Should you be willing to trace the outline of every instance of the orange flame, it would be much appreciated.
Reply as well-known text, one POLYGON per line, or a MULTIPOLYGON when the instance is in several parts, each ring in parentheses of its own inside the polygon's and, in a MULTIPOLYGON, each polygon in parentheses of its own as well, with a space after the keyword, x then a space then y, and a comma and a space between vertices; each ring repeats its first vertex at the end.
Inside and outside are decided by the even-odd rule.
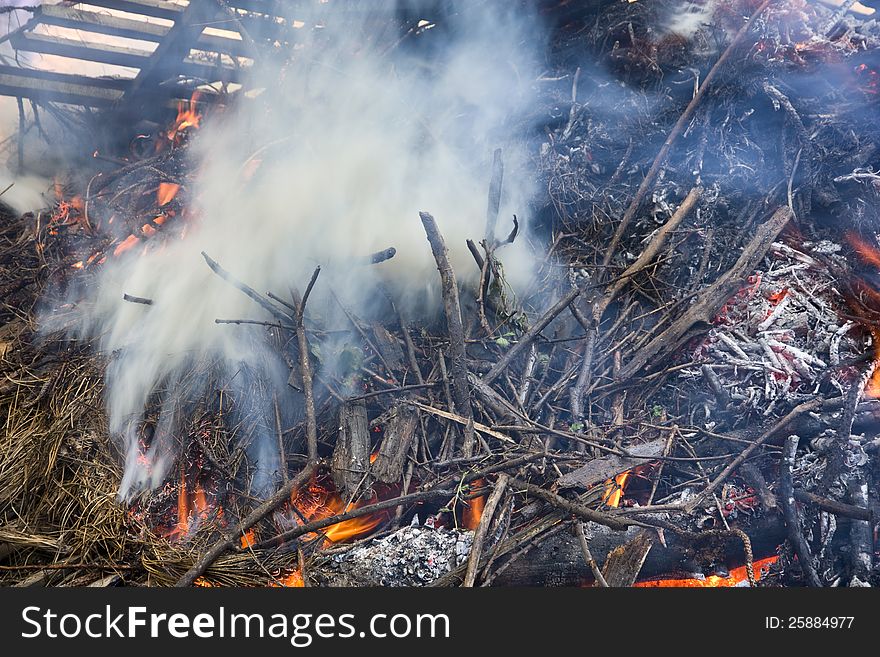
POLYGON ((613 482, 611 479, 606 482, 606 489, 602 498, 603 503, 612 508, 618 508, 622 500, 626 484, 631 472, 627 471, 616 476, 613 482))
MULTIPOLYGON (((865 264, 873 266, 880 270, 880 250, 854 232, 848 231, 844 236, 858 256, 865 264)), ((874 371, 864 390, 865 396, 872 398, 880 398, 880 328, 872 326, 870 330, 873 338, 874 358, 876 366, 874 371)), ((868 286, 865 290, 875 300, 880 300, 880 295, 868 286)))
POLYGON ((283 578, 279 578, 278 583, 271 584, 272 587, 286 587, 295 588, 304 587, 304 581, 299 568, 283 578))
POLYGON ((166 205, 175 198, 180 188, 179 184, 167 182, 163 182, 159 184, 157 192, 157 202, 160 207, 166 205))
MULTIPOLYGON (((745 565, 737 568, 732 569, 727 577, 715 575, 703 578, 662 579, 648 580, 635 583, 634 587, 688 587, 692 588, 727 587, 734 587, 749 579, 745 565)), ((756 580, 760 580, 772 564, 776 562, 779 557, 773 556, 753 562, 753 566, 756 580)))
POLYGON ((129 235, 125 240, 117 245, 114 250, 113 255, 117 257, 137 245, 140 240, 140 238, 134 235, 129 235))
POLYGON ((189 493, 185 475, 182 475, 178 491, 177 512, 177 523, 171 535, 178 538, 187 536, 193 527, 194 520, 204 520, 208 518, 210 507, 205 490, 198 482, 191 494, 189 493))
POLYGON ((845 238, 863 261, 880 269, 880 250, 876 247, 865 240, 854 232, 849 231, 845 234, 845 238))
POLYGON ((181 100, 178 104, 178 114, 174 123, 168 132, 169 139, 173 141, 177 138, 178 134, 190 128, 196 129, 200 128, 201 114, 196 110, 200 95, 198 91, 196 91, 189 102, 181 100))
POLYGON ((256 544, 256 533, 254 527, 245 532, 243 536, 241 536, 240 541, 241 548, 245 549, 252 546, 256 544))
MULTIPOLYGON (((462 523, 465 528, 470 530, 475 531, 479 524, 485 505, 485 496, 480 496, 469 500, 467 505, 462 512, 462 523)), ((477 488, 483 487, 486 482, 482 479, 478 479, 473 482, 472 487, 477 488)))
MULTIPOLYGON (((359 508, 363 503, 359 501, 346 505, 345 501, 334 491, 327 488, 317 479, 313 478, 309 485, 294 492, 291 496, 291 503, 299 513, 309 521, 321 520, 359 508)), ((340 543, 367 535, 382 523, 387 517, 387 513, 379 512, 339 522, 321 530, 325 537, 325 546, 335 543, 340 543)))

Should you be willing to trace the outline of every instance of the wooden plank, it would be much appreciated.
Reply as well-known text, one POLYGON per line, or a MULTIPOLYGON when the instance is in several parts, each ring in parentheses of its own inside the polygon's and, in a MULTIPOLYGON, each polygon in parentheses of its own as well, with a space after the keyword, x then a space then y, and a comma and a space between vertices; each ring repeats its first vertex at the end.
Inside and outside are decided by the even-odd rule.
POLYGON ((210 65, 198 62, 189 57, 182 62, 154 60, 153 53, 146 51, 117 45, 92 43, 88 44, 78 40, 33 33, 17 33, 10 41, 17 50, 62 56, 118 66, 142 69, 152 65, 154 61, 162 67, 154 69, 157 75, 166 79, 174 77, 178 74, 191 75, 210 81, 221 79, 233 81, 240 79, 241 70, 229 65, 210 65))
POLYGON ((0 95, 4 95, 28 98, 38 102, 57 102, 94 107, 108 107, 123 98, 124 90, 105 86, 98 86, 92 83, 97 80, 83 76, 55 74, 50 78, 33 74, 38 72, 10 67, 0 67, 0 95))
MULTIPOLYGON (((45 5, 36 13, 42 24, 52 25, 71 29, 75 29, 107 35, 154 42, 159 42, 170 32, 170 27, 141 20, 125 18, 89 11, 75 9, 59 5, 45 5)), ((249 54, 246 46, 242 40, 223 36, 202 34, 196 43, 198 49, 214 52, 219 52, 237 56, 245 56, 249 54)))
POLYGON ((8 75, 24 77, 55 82, 64 82, 86 86, 123 91, 127 89, 131 82, 131 78, 115 77, 93 77, 75 74, 61 73, 47 70, 24 68, 16 66, 0 65, 0 73, 8 75))
POLYGON ((183 12, 185 7, 181 6, 162 0, 84 0, 85 4, 111 9, 119 10, 142 15, 170 20, 176 20, 183 12))

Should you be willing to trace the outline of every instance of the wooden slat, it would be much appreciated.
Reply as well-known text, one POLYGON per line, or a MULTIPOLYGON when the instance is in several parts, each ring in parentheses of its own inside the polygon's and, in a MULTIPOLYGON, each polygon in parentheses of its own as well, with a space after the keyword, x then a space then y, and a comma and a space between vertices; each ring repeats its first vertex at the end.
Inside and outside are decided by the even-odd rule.
MULTIPOLYGON (((170 27, 140 20, 118 17, 91 11, 79 10, 59 5, 46 5, 41 8, 38 14, 41 23, 56 26, 145 41, 159 42, 168 34, 170 27)), ((202 34, 196 43, 198 49, 214 52, 219 52, 237 56, 248 56, 247 46, 239 39, 213 35, 202 34)))
POLYGON ((86 4, 129 12, 162 19, 174 20, 181 15, 185 7, 173 4, 164 0, 83 0, 86 4))
MULTIPOLYGON (((132 48, 109 44, 85 43, 72 39, 33 33, 17 33, 11 40, 12 45, 18 50, 69 57, 118 66, 142 69, 150 64, 152 53, 132 48)), ((177 74, 190 75, 211 81, 221 78, 230 81, 239 80, 241 70, 228 65, 210 66, 188 58, 183 63, 171 62, 162 62, 162 73, 166 78, 173 77, 177 74)))
POLYGON ((94 78, 76 75, 52 73, 5 66, 0 66, 0 94, 27 98, 41 102, 57 102, 96 107, 106 107, 120 100, 129 81, 94 78))

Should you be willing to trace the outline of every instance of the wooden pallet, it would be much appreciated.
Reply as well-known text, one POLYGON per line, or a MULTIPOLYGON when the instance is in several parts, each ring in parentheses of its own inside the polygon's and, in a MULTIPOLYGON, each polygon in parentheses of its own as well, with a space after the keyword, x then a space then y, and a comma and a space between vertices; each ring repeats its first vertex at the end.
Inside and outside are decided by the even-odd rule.
POLYGON ((193 0, 188 7, 163 0, 89 0, 87 8, 48 4, 35 11, 31 20, 9 38, 10 44, 20 53, 36 53, 71 58, 71 70, 76 70, 77 60, 137 69, 135 77, 98 77, 69 73, 61 73, 16 66, 0 66, 0 94, 44 102, 54 102, 93 107, 134 107, 146 100, 188 98, 196 87, 206 84, 239 83, 243 78, 242 63, 255 56, 255 38, 284 40, 290 32, 290 21, 278 10, 298 3, 269 0, 193 0), (42 25, 80 30, 81 39, 49 35, 37 29, 42 25), (217 26, 229 34, 205 34, 205 26, 217 26), (101 9, 125 11, 127 15, 112 14, 101 9), (153 51, 143 42, 157 44, 153 51), (132 46, 128 39, 136 39, 140 44, 132 46))

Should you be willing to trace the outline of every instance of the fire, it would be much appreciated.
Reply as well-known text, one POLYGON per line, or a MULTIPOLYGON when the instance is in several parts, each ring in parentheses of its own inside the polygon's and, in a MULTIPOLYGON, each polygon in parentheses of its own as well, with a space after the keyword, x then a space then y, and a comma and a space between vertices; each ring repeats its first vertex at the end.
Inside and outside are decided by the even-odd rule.
POLYGON ((191 494, 189 493, 185 475, 181 475, 181 479, 178 491, 177 512, 177 523, 171 534, 175 537, 180 538, 189 535, 194 526, 194 521, 207 519, 210 510, 210 506, 205 491, 197 482, 191 494))
MULTIPOLYGON (((462 523, 465 528, 471 530, 476 530, 483 512, 485 504, 485 496, 480 496, 469 500, 467 505, 462 512, 462 523)), ((483 487, 486 482, 482 479, 478 479, 473 482, 472 487, 477 488, 483 487)))
POLYGON ((157 202, 160 207, 166 205, 175 198, 180 188, 179 184, 167 182, 163 182, 159 184, 157 192, 157 202))
POLYGON ((200 93, 196 91, 189 102, 181 100, 178 104, 178 112, 176 120, 168 131, 168 139, 175 142, 179 134, 190 128, 197 129, 200 127, 201 115, 197 110, 200 93))
POLYGON ((614 508, 618 508, 622 500, 625 487, 631 473, 627 471, 616 476, 614 481, 608 480, 606 483, 606 489, 603 495, 602 502, 609 507, 614 508))
MULTIPOLYGON (((662 579, 648 580, 635 583, 634 587, 675 587, 698 588, 725 587, 735 587, 749 580, 745 565, 731 570, 727 577, 715 575, 703 578, 662 579)), ((779 557, 773 556, 753 562, 753 566, 756 580, 760 580, 763 575, 768 571, 770 566, 777 561, 779 557)))
MULTIPOLYGON (((880 249, 870 243, 854 232, 848 231, 845 236, 847 241, 852 247, 863 262, 880 270, 880 249)), ((866 397, 880 398, 880 366, 877 366, 865 387, 864 393, 866 397)), ((880 327, 870 326, 872 338, 875 364, 880 365, 880 327)), ((871 296, 876 300, 880 301, 880 296, 871 286, 865 286, 867 291, 872 293, 871 296)))
MULTIPOLYGON (((359 501, 346 505, 345 501, 334 491, 317 478, 313 478, 309 485, 294 492, 291 496, 291 503, 299 513, 310 522, 329 518, 358 508, 364 504, 359 501)), ((358 538, 369 534, 387 518, 386 513, 380 512, 346 520, 329 526, 322 530, 325 537, 325 546, 358 538)))
POLYGON ((139 243, 140 238, 134 235, 129 235, 127 238, 116 246, 112 254, 117 257, 123 253, 131 249, 139 243))
POLYGON ((846 239, 856 252, 860 258, 867 264, 872 265, 880 269, 880 249, 871 244, 856 233, 849 231, 845 234, 846 239))
POLYGON ((299 569, 297 569, 286 576, 279 579, 277 584, 273 582, 272 587, 284 587, 297 588, 305 586, 302 575, 299 569))
POLYGON ((240 540, 240 544, 242 549, 250 547, 256 543, 256 534, 255 529, 251 528, 244 533, 240 540))

